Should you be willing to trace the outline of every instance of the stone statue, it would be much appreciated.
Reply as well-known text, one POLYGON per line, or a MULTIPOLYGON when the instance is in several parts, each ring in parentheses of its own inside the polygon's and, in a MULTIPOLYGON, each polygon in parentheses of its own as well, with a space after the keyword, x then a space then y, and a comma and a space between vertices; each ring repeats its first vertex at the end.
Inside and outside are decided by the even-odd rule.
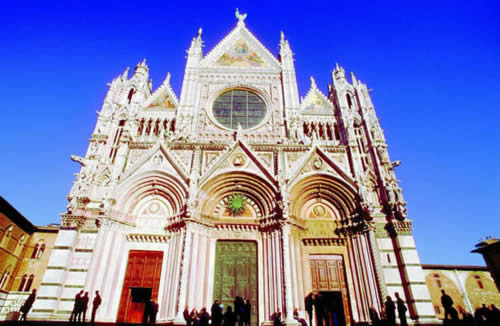
POLYGON ((240 21, 239 22, 243 23, 247 16, 247 13, 243 14, 240 14, 239 10, 237 7, 236 10, 235 14, 236 18, 240 21))

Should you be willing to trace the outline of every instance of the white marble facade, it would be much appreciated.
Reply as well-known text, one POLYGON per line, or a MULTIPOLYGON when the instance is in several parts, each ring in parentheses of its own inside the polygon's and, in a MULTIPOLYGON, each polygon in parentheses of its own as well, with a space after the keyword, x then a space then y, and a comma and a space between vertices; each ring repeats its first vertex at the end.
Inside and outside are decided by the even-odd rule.
POLYGON ((270 314, 279 309, 284 312, 286 321, 293 324, 292 313, 294 307, 304 311, 304 296, 314 288, 310 262, 319 255, 341 257, 345 268, 347 323, 369 320, 368 308, 372 305, 380 310, 386 296, 398 291, 409 305, 408 318, 423 324, 435 321, 435 316, 413 239, 411 222, 407 217, 404 200, 393 169, 399 163, 389 160, 386 142, 366 86, 352 74, 349 82, 342 67, 335 65, 328 94, 322 94, 311 77, 310 91, 299 98, 292 50, 282 32, 277 58, 248 30, 243 16, 239 15, 236 27, 207 54, 202 52, 202 31, 193 39, 189 49, 180 99, 172 90, 169 75, 160 87, 153 91, 145 61, 138 64, 132 76, 126 71, 111 82, 85 156, 71 156, 82 167, 68 196, 69 203, 31 318, 68 319, 75 294, 82 289, 92 294, 99 289, 104 300, 97 314, 97 321, 117 321, 129 252, 135 250, 163 252, 158 298, 158 322, 183 324, 183 308, 211 307, 214 297, 214 274, 217 240, 251 240, 257 243, 257 293, 258 323, 268 322, 270 314), (215 103, 231 90, 244 91, 227 97, 233 111, 216 110, 215 103), (236 106, 241 96, 246 96, 247 116, 238 121, 236 106), (254 104, 262 109, 256 114, 250 108, 254 104))

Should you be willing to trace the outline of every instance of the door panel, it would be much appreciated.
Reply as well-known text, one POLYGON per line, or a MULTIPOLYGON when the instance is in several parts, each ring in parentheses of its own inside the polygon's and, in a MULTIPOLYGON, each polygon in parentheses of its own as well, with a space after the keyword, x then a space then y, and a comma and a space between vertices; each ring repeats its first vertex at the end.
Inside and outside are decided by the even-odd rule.
POLYGON ((257 287, 257 243, 249 241, 217 241, 216 248, 216 259, 214 281, 214 300, 220 300, 224 307, 225 312, 227 305, 234 307, 233 303, 236 296, 238 296, 249 299, 251 304, 251 321, 253 325, 257 324, 258 309, 257 287))

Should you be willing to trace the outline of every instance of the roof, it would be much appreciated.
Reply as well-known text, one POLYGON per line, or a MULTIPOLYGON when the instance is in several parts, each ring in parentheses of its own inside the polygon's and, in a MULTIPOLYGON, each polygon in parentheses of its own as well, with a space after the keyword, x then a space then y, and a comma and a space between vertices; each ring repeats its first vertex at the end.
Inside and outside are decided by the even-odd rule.
POLYGON ((431 264, 422 264, 422 269, 427 270, 455 270, 476 271, 489 271, 487 267, 485 266, 464 265, 451 265, 431 264))
POLYGON ((26 232, 31 234, 36 231, 36 227, 26 218, 18 211, 6 200, 0 195, 0 213, 4 214, 8 218, 15 224, 26 232))
POLYGON ((475 249, 470 252, 475 253, 482 253, 490 251, 492 248, 499 247, 500 245, 500 239, 490 238, 488 239, 483 241, 477 244, 476 245, 476 249, 475 249))

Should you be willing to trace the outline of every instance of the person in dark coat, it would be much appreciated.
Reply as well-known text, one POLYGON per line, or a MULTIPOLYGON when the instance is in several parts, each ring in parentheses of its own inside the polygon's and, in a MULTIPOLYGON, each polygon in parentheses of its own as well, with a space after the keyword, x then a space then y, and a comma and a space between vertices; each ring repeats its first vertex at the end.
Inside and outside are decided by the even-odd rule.
POLYGON ((243 309, 243 326, 250 326, 251 318, 251 304, 249 300, 247 299, 244 300, 243 309))
POLYGON ((220 300, 215 300, 213 306, 212 304, 211 310, 212 326, 220 326, 222 321, 223 314, 221 305, 219 301, 220 300))
POLYGON ((445 320, 447 320, 449 315, 451 318, 452 308, 454 303, 452 299, 449 295, 446 294, 444 289, 441 290, 442 295, 441 298, 441 302, 443 306, 444 310, 444 316, 445 320))
POLYGON ((384 306, 385 304, 385 310, 387 321, 387 325, 391 326, 395 326, 396 325, 396 321, 395 308, 396 310, 395 304, 390 296, 387 296, 386 299, 384 306))
POLYGON ((309 325, 312 326, 313 312, 314 299, 313 294, 311 291, 305 298, 304 301, 305 305, 305 309, 308 314, 309 320, 309 325))
POLYGON ((397 299, 397 306, 398 314, 400 321, 400 326, 405 326, 409 325, 407 323, 406 314, 407 308, 404 302, 400 297, 398 292, 395 292, 395 295, 397 299))
POLYGON ((142 323, 144 325, 149 325, 150 321, 151 311, 152 309, 151 300, 148 300, 144 301, 144 309, 142 323))
POLYGON ((99 306, 101 305, 102 301, 102 300, 99 294, 99 291, 96 291, 95 296, 93 300, 92 306, 91 323, 92 324, 96 323, 95 322, 95 318, 96 312, 99 306))
POLYGON ((224 326, 235 326, 236 318, 231 306, 228 306, 226 311, 224 314, 224 326))
POLYGON ((324 307, 323 299, 320 293, 317 294, 316 295, 315 294, 313 306, 314 305, 317 323, 317 326, 323 326, 323 321, 324 307))
POLYGON ((20 310, 22 314, 20 321, 26 321, 26 318, 29 311, 30 311, 33 304, 36 299, 36 293, 37 293, 36 289, 33 289, 32 292, 25 301, 23 305, 20 310))
POLYGON ((190 313, 187 306, 186 305, 184 312, 183 310, 183 315, 186 322, 186 324, 187 326, 191 326, 192 325, 192 321, 191 318, 190 313))
POLYGON ((84 292, 84 290, 81 290, 80 292, 75 295, 74 307, 70 317, 70 322, 75 322, 81 306, 81 298, 84 292))
POLYGON ((271 317, 272 322, 273 320, 273 326, 282 326, 282 315, 280 310, 278 307, 278 309, 271 317))
POLYGON ((199 326, 209 326, 209 324, 210 316, 205 307, 204 307, 200 310, 199 317, 199 326))
POLYGON ((155 301, 151 299, 150 302, 150 324, 154 325, 156 322, 156 318, 158 310, 158 305, 155 301))
POLYGON ((369 314, 372 324, 372 325, 377 326, 380 324, 380 320, 379 315, 377 311, 374 307, 373 304, 369 309, 369 314))
POLYGON ((78 318, 78 322, 82 322, 82 316, 83 318, 83 322, 85 322, 86 313, 88 306, 89 299, 88 294, 86 291, 84 296, 80 298, 80 306, 78 310, 77 316, 78 318))

